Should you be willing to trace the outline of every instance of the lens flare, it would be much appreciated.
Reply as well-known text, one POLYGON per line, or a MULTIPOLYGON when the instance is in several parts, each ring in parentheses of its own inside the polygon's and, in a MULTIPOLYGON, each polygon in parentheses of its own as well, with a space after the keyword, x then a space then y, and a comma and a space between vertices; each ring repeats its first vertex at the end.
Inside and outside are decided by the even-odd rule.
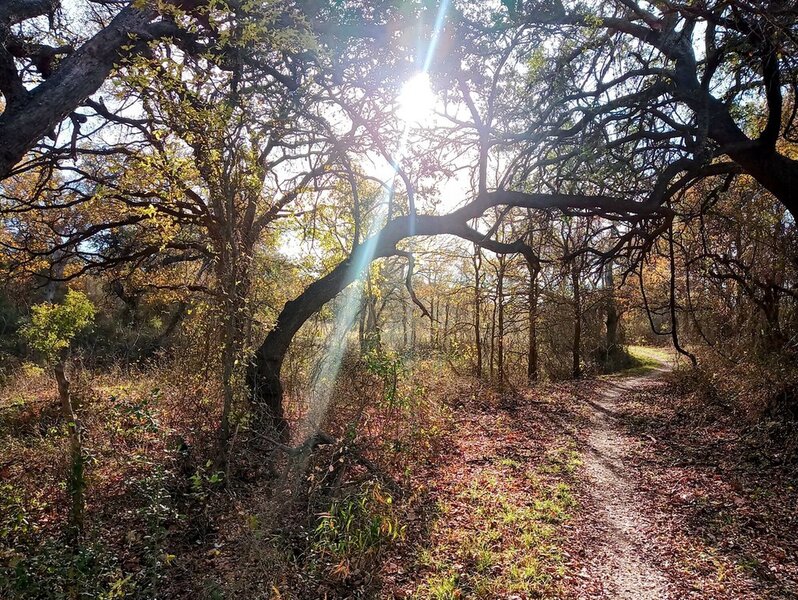
MULTIPOLYGON (((327 339, 327 348, 321 359, 320 367, 312 383, 308 409, 298 429, 307 438, 319 431, 331 403, 335 380, 339 372, 346 347, 348 335, 362 305, 363 291, 362 279, 375 255, 378 239, 373 237, 363 241, 362 252, 358 253, 359 258, 350 265, 357 283, 345 291, 330 334, 327 339)), ((435 97, 430 84, 429 71, 440 36, 449 0, 442 0, 438 8, 438 13, 422 70, 404 84, 398 98, 397 116, 405 123, 394 156, 395 162, 389 175, 383 183, 383 196, 372 218, 373 224, 378 226, 385 221, 393 197, 398 176, 398 165, 406 153, 411 129, 431 115, 435 104, 435 97)), ((307 456, 301 456, 295 461, 292 471, 294 475, 302 473, 307 456)), ((411 235, 414 226, 411 222, 411 235)))
POLYGON ((435 101, 435 96, 431 88, 429 75, 425 72, 421 72, 410 79, 404 84, 398 97, 398 108, 396 112, 397 116, 402 120, 408 123, 415 124, 419 124, 426 120, 433 112, 435 101))

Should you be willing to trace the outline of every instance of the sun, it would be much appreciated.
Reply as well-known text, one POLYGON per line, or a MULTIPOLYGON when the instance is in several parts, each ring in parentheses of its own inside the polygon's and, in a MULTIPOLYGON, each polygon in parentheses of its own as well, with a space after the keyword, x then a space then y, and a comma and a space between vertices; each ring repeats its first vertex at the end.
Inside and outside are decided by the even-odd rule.
POLYGON ((398 99, 398 106, 396 114, 402 120, 411 124, 419 124, 432 114, 435 102, 435 96, 431 86, 429 76, 425 71, 417 74, 403 84, 398 99))

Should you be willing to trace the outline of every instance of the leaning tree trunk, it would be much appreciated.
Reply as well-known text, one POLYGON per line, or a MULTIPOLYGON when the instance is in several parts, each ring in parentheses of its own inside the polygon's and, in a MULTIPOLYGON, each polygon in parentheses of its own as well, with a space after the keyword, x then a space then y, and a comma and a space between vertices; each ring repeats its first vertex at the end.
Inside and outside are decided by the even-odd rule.
MULTIPOLYGON (((407 237, 448 234, 457 236, 498 252, 524 252, 525 244, 499 244, 467 226, 468 222, 482 215, 488 206, 512 201, 521 205, 519 200, 497 193, 485 193, 480 202, 471 203, 447 215, 415 215, 399 217, 387 223, 381 231, 355 247, 349 257, 326 275, 309 285, 301 295, 285 304, 272 329, 254 355, 247 372, 250 399, 256 419, 270 425, 282 439, 287 439, 289 431, 283 408, 283 390, 280 378, 281 368, 293 338, 306 321, 352 282, 358 279, 372 260, 396 254, 396 245, 407 237)), ((547 195, 526 195, 526 203, 540 209, 549 207, 552 201, 547 195)), ((585 198, 568 196, 581 203, 585 198)))
MULTIPOLYGON (((359 276, 360 270, 352 267, 362 258, 358 256, 361 246, 345 261, 341 263, 328 274, 310 285, 295 299, 287 302, 278 316, 274 326, 255 353, 248 369, 247 378, 251 403, 257 422, 274 430, 280 439, 284 441, 289 438, 289 428, 283 409, 283 390, 280 375, 283 364, 293 338, 307 320, 359 276)), ((386 255, 374 253, 374 257, 386 255)))
MULTIPOLYGON (((280 377, 282 366, 293 335, 288 328, 280 329, 276 327, 267 336, 264 342, 257 350, 248 370, 248 383, 250 391, 250 398, 257 420, 262 424, 274 430, 282 441, 288 440, 289 434, 288 423, 285 418, 283 408, 283 389, 280 377)), ((294 314, 285 314, 290 302, 279 316, 286 315, 286 321, 294 314)), ((297 312, 292 309, 289 313, 297 312)))
MULTIPOLYGON (((148 31, 148 26, 158 14, 154 8, 146 7, 147 3, 130 3, 113 18, 110 23, 59 63, 59 67, 42 83, 10 102, 7 97, 5 109, 0 116, 0 139, 4 140, 0 148, 0 179, 4 179, 12 173, 13 168, 39 140, 54 130, 57 125, 99 89, 119 60, 128 54, 127 47, 140 51, 147 47, 136 43, 141 40, 140 33, 148 31)), ((3 6, 15 4, 26 11, 37 6, 56 6, 54 2, 2 2, 3 6)), ((43 17, 52 8, 47 8, 39 13, 43 17)), ((150 34, 144 33, 148 40, 150 34)))

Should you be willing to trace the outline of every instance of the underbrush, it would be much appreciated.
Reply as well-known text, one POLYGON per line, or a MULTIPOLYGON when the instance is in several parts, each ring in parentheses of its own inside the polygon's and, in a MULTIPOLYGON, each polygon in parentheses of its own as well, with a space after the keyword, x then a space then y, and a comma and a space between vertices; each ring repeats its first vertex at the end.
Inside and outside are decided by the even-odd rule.
MULTIPOLYGON (((0 493, 0 598, 319 598, 370 597, 380 586, 379 568, 385 548, 403 541, 417 469, 439 452, 451 411, 445 398, 456 395, 459 383, 443 382, 431 361, 413 364, 412 376, 406 359, 377 347, 363 357, 347 355, 322 426, 324 441, 305 455, 288 455, 251 429, 246 410, 236 409, 230 468, 218 469, 215 443, 221 393, 207 373, 172 360, 143 367, 92 372, 76 363, 72 371, 73 390, 84 432, 87 490, 86 525, 78 544, 63 535, 69 501, 64 486, 68 462, 66 425, 59 416, 56 392, 49 373, 33 365, 17 365, 0 392, 0 461, 4 483, 0 493)), ((302 405, 289 397, 289 412, 301 417, 302 405)))
MULTIPOLYGON (((275 578, 271 582, 274 598, 372 598, 382 586, 380 574, 383 555, 389 547, 404 543, 409 517, 422 497, 417 494, 419 472, 439 454, 446 437, 451 411, 448 400, 457 397, 468 384, 449 377, 439 378, 440 365, 432 361, 418 360, 411 363, 395 353, 376 345, 364 355, 349 354, 345 356, 322 429, 328 441, 314 452, 306 469, 307 477, 298 485, 293 485, 294 506, 283 513, 285 521, 273 543, 285 551, 275 568, 285 574, 282 582, 275 578)), ((302 405, 294 415, 296 429, 302 428, 302 405)))
POLYGON ((3 520, 0 526, 0 596, 7 598, 150 598, 160 596, 170 587, 171 564, 179 551, 202 526, 202 514, 210 503, 192 483, 210 456, 208 440, 213 440, 215 403, 212 386, 200 378, 190 378, 173 368, 113 369, 99 373, 80 368, 79 359, 72 371, 72 389, 83 431, 87 499, 85 530, 76 538, 66 533, 65 520, 70 504, 65 485, 68 462, 68 426, 59 415, 57 395, 51 377, 44 369, 23 364, 6 381, 0 393, 0 452, 5 458, 2 464, 3 486, 0 492, 3 520))
POLYGON ((646 472, 646 490, 669 490, 668 494, 656 493, 653 498, 663 512, 678 516, 668 534, 674 537, 669 546, 678 549, 671 558, 683 591, 699 589, 703 598, 793 598, 798 581, 798 567, 792 558, 798 553, 794 507, 798 497, 798 425, 794 412, 796 367, 772 357, 766 361, 729 362, 701 361, 699 369, 676 369, 665 386, 644 389, 624 400, 622 413, 628 425, 647 443, 640 445, 641 463, 656 466, 646 472))
POLYGON ((739 431, 740 441, 762 460, 791 463, 798 463, 798 367, 791 356, 774 355, 761 358, 751 358, 733 363, 711 356, 704 356, 696 369, 682 368, 673 373, 671 379, 676 396, 681 399, 683 413, 699 426, 712 420, 726 420, 739 431))
POLYGON ((342 584, 350 584, 353 580, 366 585, 370 583, 379 560, 381 550, 388 544, 403 538, 406 527, 401 524, 391 495, 385 491, 379 483, 365 482, 350 493, 333 501, 328 512, 318 514, 318 523, 311 538, 310 555, 315 566, 321 567, 330 578, 342 584))
MULTIPOLYGON (((514 411, 523 410, 517 394, 493 389, 470 376, 452 375, 438 359, 405 358, 376 344, 368 352, 345 355, 319 435, 301 429, 308 405, 298 393, 286 399, 295 434, 290 452, 252 429, 245 410, 236 409, 230 467, 219 469, 214 444, 221 392, 207 376, 169 361, 146 369, 74 370, 73 383, 85 434, 87 486, 86 527, 79 544, 67 543, 62 534, 68 502, 63 483, 67 466, 66 429, 58 416, 56 395, 48 374, 30 366, 8 380, 1 393, 0 450, 4 456, 3 516, 10 516, 0 524, 0 596, 12 598, 267 598, 296 599, 373 598, 382 592, 393 555, 437 534, 433 520, 419 519, 430 499, 429 478, 446 455, 456 462, 453 424, 460 415, 485 414, 513 439, 533 437, 532 423, 514 423, 514 411)), ((573 448, 541 449, 539 465, 530 471, 508 451, 482 478, 463 487, 458 499, 485 522, 460 531, 474 544, 461 547, 455 537, 444 543, 442 553, 416 565, 429 575, 416 591, 420 597, 456 597, 456 589, 488 598, 508 590, 526 594, 556 590, 565 563, 558 546, 559 529, 575 510, 569 482, 580 461, 573 448), (467 577, 455 565, 471 564, 483 570, 467 577), (446 596, 448 580, 455 588, 446 596)))

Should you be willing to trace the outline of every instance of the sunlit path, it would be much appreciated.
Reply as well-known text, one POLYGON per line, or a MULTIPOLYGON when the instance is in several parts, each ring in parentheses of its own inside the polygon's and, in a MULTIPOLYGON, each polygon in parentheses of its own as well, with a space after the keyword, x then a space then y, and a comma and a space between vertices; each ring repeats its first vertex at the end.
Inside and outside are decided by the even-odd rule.
POLYGON ((649 377, 633 377, 599 389, 591 412, 587 448, 583 455, 584 469, 592 504, 598 511, 596 517, 602 542, 594 549, 594 555, 580 573, 586 584, 585 598, 616 598, 620 600, 651 600, 675 598, 666 576, 657 565, 657 556, 651 554, 651 549, 662 545, 650 516, 641 510, 636 488, 635 472, 628 455, 630 442, 621 431, 615 413, 617 397, 639 388, 649 377))

